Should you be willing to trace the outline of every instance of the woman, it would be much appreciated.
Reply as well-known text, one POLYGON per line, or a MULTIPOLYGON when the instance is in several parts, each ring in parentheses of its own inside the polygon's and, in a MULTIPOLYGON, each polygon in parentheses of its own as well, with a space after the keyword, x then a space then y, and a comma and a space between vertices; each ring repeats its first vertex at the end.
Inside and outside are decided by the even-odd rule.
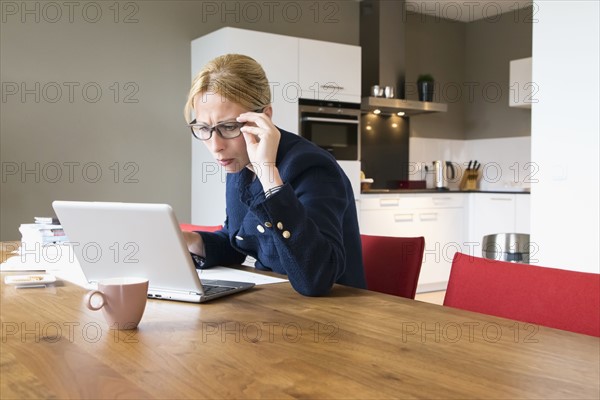
POLYGON ((293 288, 303 295, 318 296, 327 294, 335 283, 365 288, 365 282, 355 201, 349 180, 331 155, 308 141, 294 134, 278 129, 272 122, 271 94, 267 78, 261 66, 253 59, 244 55, 228 54, 211 60, 198 74, 193 81, 184 112, 189 121, 193 112, 195 117, 190 123, 193 135, 204 143, 220 165, 226 170, 226 219, 223 230, 216 232, 184 232, 188 247, 198 267, 239 264, 249 255, 256 259, 255 267, 287 275, 293 288))

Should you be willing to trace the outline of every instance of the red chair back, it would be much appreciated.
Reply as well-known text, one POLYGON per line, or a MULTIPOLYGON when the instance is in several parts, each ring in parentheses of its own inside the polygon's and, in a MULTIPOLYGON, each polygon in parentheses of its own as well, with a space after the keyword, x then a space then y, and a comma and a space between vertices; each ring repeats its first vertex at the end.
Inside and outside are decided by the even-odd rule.
POLYGON ((456 253, 454 257, 448 286, 443 305, 467 310, 594 336, 600 336, 600 275, 531 265, 506 262, 488 259, 456 253))
POLYGON ((424 253, 425 241, 423 237, 412 237, 408 238, 361 235, 363 259, 367 284, 367 289, 383 293, 414 299, 424 253))
POLYGON ((222 229, 222 225, 212 226, 205 226, 199 225, 185 224, 181 223, 180 227, 182 231, 190 231, 188 232, 199 231, 212 232, 217 231, 222 229))

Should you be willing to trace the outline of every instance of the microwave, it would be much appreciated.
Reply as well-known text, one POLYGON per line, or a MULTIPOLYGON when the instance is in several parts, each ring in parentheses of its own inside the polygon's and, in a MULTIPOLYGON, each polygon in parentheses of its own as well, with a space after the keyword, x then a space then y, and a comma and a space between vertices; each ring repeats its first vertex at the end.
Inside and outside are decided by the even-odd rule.
POLYGON ((332 154, 336 160, 360 160, 360 121, 361 117, 360 104, 319 100, 299 99, 299 134, 303 137, 332 154))

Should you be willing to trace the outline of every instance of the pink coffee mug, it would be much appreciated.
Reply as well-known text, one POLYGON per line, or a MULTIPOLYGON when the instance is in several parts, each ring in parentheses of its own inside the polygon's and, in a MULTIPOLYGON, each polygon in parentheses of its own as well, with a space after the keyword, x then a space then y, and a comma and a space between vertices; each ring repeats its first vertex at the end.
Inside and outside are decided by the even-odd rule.
POLYGON ((148 287, 149 281, 143 278, 128 277, 112 278, 98 281, 98 289, 88 292, 84 299, 85 305, 91 310, 96 311, 101 309, 110 329, 124 330, 137 328, 144 312, 147 300, 148 287), (92 304, 92 299, 95 295, 101 298, 101 303, 97 306, 92 304))

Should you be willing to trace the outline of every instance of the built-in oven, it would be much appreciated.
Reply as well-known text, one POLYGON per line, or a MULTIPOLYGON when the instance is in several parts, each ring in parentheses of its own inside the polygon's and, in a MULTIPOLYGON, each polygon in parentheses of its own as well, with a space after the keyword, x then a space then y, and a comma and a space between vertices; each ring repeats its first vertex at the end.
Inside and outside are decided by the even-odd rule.
POLYGON ((299 134, 305 138, 331 153, 338 160, 360 160, 360 121, 361 117, 360 104, 317 100, 299 99, 299 134))

